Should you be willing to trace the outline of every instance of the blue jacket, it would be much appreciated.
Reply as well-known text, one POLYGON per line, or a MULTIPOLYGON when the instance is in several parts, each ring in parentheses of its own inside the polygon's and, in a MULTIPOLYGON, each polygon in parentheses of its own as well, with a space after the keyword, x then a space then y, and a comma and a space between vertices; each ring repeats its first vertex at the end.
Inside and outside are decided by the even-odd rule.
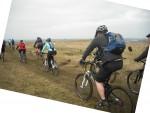
POLYGON ((52 51, 56 51, 56 50, 53 43, 51 42, 45 42, 44 47, 43 45, 42 53, 48 53, 50 51, 51 52, 52 51))

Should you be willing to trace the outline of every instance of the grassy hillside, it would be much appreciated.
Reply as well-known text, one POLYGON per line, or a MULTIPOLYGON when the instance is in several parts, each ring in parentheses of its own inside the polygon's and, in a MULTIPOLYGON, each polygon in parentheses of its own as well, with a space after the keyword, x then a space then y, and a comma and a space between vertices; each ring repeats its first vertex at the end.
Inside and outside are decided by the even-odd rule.
MULTIPOLYGON (((74 91, 74 80, 77 74, 82 72, 82 68, 81 67, 78 63, 84 50, 87 46, 89 43, 89 41, 84 41, 80 40, 82 41, 55 41, 56 49, 57 47, 58 53, 56 59, 60 68, 60 75, 58 76, 54 76, 50 73, 44 72, 42 69, 42 60, 35 55, 32 43, 27 43, 27 64, 21 64, 19 61, 18 52, 14 51, 7 47, 6 52, 6 60, 4 63, 0 61, 0 88, 11 90, 19 92, 51 99, 84 106, 93 108, 95 104, 96 100, 95 98, 92 99, 87 102, 85 101, 81 101, 81 99, 77 97, 74 91)), ((144 49, 145 45, 144 43, 129 43, 127 44, 133 47, 133 51, 132 53, 127 50, 125 50, 125 52, 123 56, 128 59, 124 59, 124 68, 118 72, 121 73, 117 76, 117 80, 113 83, 126 88, 126 76, 129 70, 133 70, 141 67, 142 65, 143 64, 133 62, 135 61, 132 60, 144 49)), ((135 102, 137 98, 133 95, 135 102)))

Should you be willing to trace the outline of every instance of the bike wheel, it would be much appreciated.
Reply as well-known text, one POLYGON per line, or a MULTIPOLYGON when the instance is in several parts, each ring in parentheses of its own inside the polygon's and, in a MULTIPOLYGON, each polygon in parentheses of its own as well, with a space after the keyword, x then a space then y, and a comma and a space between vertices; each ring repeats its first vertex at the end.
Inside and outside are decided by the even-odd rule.
POLYGON ((26 54, 22 51, 21 50, 20 57, 20 62, 23 63, 27 63, 26 54))
POLYGON ((78 74, 75 79, 75 91, 76 93, 81 99, 86 100, 90 99, 92 95, 93 91, 93 87, 91 79, 87 76, 89 75, 83 74, 78 74))
POLYGON ((54 63, 52 66, 52 74, 55 76, 59 75, 59 71, 58 66, 55 60, 54 63))
POLYGON ((43 62, 43 69, 46 73, 47 72, 49 71, 49 67, 47 59, 46 58, 43 62))
POLYGON ((127 78, 127 83, 128 87, 132 93, 136 94, 137 95, 138 95, 140 88, 142 79, 141 76, 142 76, 139 70, 131 72, 130 72, 127 78))
POLYGON ((20 57, 20 62, 23 63, 23 56, 24 58, 23 53, 21 50, 20 57))
POLYGON ((129 95, 123 88, 117 87, 113 87, 115 88, 112 88, 107 97, 109 105, 109 111, 112 113, 133 113, 133 108, 134 110, 133 106, 133 103, 130 96, 129 95))
POLYGON ((2 62, 4 62, 4 53, 2 53, 1 56, 2 62))

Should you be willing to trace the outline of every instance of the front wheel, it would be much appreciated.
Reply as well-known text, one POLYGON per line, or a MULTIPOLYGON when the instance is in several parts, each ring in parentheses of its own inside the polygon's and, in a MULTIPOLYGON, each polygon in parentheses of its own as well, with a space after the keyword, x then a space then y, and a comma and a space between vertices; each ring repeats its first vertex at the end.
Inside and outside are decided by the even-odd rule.
POLYGON ((137 96, 138 94, 140 89, 142 77, 142 73, 140 73, 140 70, 135 71, 131 72, 130 72, 127 78, 127 83, 128 87, 132 93, 136 94, 137 96))
POLYGON ((85 100, 89 100, 91 98, 93 91, 93 87, 91 79, 89 78, 87 74, 78 74, 75 79, 75 91, 78 96, 82 99, 85 100))
POLYGON ((133 113, 134 107, 133 108, 133 103, 130 96, 129 95, 123 88, 117 87, 114 87, 114 89, 113 87, 107 96, 107 97, 109 104, 109 111, 112 113, 133 113))
POLYGON ((25 53, 22 51, 21 50, 20 57, 20 62, 23 63, 27 63, 26 53, 25 53))

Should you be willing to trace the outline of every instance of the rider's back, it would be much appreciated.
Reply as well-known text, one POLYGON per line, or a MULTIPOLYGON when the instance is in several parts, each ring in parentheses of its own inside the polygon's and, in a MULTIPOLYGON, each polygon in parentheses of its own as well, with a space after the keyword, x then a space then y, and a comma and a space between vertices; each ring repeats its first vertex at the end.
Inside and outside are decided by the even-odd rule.
POLYGON ((109 41, 108 42, 108 38, 106 38, 106 35, 101 33, 102 34, 99 34, 96 36, 95 37, 92 41, 90 45, 89 45, 84 53, 83 58, 85 58, 93 49, 97 47, 99 52, 101 53, 101 56, 98 57, 102 57, 100 59, 104 62, 112 61, 113 60, 120 59, 121 57, 121 55, 119 55, 113 54, 109 52, 105 53, 103 53, 103 48, 107 46, 109 41))
POLYGON ((26 46, 24 42, 20 42, 17 46, 19 50, 25 50, 26 48, 26 46))
POLYGON ((42 53, 48 53, 50 51, 54 51, 55 50, 54 46, 52 42, 45 42, 44 47, 43 45, 42 53))

